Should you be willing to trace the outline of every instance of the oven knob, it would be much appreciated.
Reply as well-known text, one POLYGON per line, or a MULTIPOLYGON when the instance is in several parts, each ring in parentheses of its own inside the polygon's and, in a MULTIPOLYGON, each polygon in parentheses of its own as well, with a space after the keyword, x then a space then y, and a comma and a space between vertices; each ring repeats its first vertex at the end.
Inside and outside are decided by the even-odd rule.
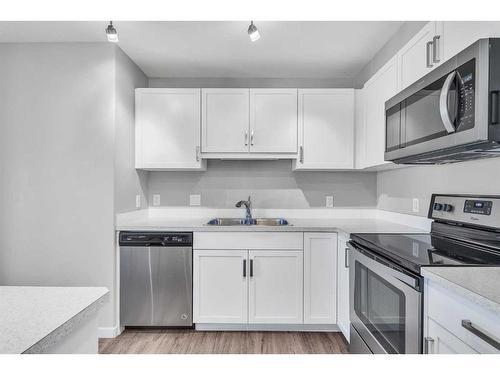
POLYGON ((448 204, 444 204, 443 207, 443 211, 447 212, 451 212, 453 210, 453 206, 448 204))
POLYGON ((443 204, 439 203, 434 203, 434 207, 432 208, 436 211, 440 211, 443 210, 443 204))

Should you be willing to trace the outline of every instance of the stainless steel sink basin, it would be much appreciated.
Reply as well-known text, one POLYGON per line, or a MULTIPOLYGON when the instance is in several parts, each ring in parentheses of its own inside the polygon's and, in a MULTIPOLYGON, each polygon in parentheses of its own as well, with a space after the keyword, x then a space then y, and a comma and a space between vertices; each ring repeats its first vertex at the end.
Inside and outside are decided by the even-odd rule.
POLYGON ((240 226, 245 225, 249 226, 253 225, 268 226, 284 226, 289 225, 288 220, 281 218, 255 218, 251 219, 239 218, 214 218, 207 223, 207 225, 216 226, 240 226))

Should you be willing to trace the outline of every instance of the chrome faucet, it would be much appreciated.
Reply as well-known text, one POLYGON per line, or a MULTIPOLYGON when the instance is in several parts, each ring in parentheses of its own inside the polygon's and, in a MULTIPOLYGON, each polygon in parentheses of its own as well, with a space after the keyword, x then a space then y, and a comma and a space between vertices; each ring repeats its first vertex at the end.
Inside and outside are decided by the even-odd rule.
POLYGON ((242 200, 236 203, 236 207, 240 208, 243 204, 245 206, 246 210, 246 220, 252 220, 251 205, 251 197, 249 196, 247 201, 242 200))

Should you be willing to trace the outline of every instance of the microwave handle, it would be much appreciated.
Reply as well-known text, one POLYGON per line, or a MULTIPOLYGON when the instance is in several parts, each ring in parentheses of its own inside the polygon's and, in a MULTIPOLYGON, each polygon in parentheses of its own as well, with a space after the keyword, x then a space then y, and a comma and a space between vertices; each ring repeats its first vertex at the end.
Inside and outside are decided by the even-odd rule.
POLYGON ((452 71, 447 77, 445 81, 441 90, 439 101, 439 107, 441 119, 445 128, 448 133, 452 133, 456 130, 454 125, 450 117, 448 107, 448 97, 451 86, 454 80, 456 75, 456 71, 452 71))

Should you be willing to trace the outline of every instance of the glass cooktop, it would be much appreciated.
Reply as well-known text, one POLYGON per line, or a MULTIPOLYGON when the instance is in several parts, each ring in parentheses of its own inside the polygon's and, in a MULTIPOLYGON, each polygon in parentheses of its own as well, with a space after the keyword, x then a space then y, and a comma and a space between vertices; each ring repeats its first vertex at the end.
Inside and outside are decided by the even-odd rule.
POLYGON ((443 237, 431 234, 351 234, 353 242, 385 257, 416 273, 420 273, 420 268, 426 266, 500 266, 500 241, 491 247, 480 246, 458 240, 443 237))

